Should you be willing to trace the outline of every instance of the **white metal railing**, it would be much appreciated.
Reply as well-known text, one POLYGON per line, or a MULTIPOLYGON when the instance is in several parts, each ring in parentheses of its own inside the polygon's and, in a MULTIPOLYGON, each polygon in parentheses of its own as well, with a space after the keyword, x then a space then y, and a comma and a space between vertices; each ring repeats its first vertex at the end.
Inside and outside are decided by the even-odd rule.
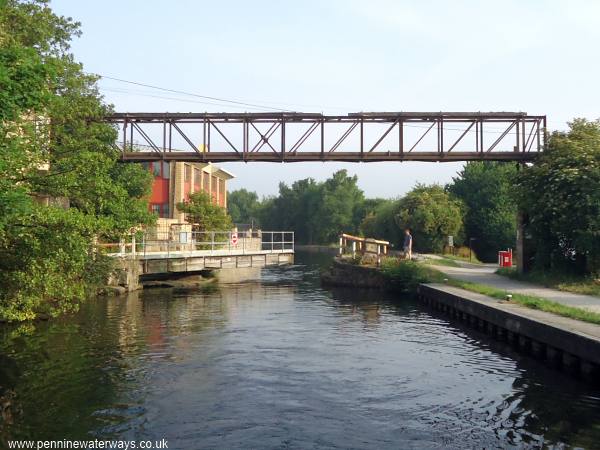
POLYGON ((117 252, 109 252, 109 256, 122 257, 136 257, 145 258, 154 256, 161 257, 216 256, 294 252, 294 232, 288 231, 272 231, 250 230, 242 232, 228 231, 207 231, 201 232, 180 230, 176 233, 172 233, 165 239, 157 239, 154 234, 151 239, 146 232, 136 239, 136 235, 132 235, 129 242, 123 241, 117 244, 102 244, 103 247, 118 248, 117 252))

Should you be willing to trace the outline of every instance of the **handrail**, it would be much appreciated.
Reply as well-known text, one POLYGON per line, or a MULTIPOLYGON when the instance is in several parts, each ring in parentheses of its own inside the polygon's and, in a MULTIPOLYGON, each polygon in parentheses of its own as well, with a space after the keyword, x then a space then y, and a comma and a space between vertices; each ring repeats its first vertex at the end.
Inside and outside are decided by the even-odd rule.
POLYGON ((390 244, 388 241, 379 240, 371 238, 367 238, 359 237, 344 233, 341 233, 339 240, 339 252, 340 258, 345 252, 348 241, 352 243, 352 257, 355 258, 357 251, 357 243, 358 245, 358 249, 362 255, 369 254, 376 255, 377 259, 377 265, 379 266, 381 262, 381 255, 387 255, 390 244), (376 251, 369 250, 369 244, 376 247, 376 251))
POLYGON ((387 241, 379 240, 373 238, 369 238, 359 237, 344 233, 342 233, 341 237, 348 240, 352 241, 361 242, 367 242, 377 244, 385 245, 389 246, 391 242, 387 241))
POLYGON ((167 233, 166 239, 152 238, 152 233, 144 233, 141 240, 136 241, 136 235, 131 234, 131 242, 107 243, 98 244, 97 247, 119 247, 119 251, 115 253, 109 253, 110 256, 121 257, 135 257, 140 254, 145 257, 155 255, 169 258, 173 255, 177 257, 194 256, 225 256, 229 254, 250 254, 294 251, 295 241, 294 231, 260 231, 246 232, 224 231, 194 231, 181 230, 167 233))

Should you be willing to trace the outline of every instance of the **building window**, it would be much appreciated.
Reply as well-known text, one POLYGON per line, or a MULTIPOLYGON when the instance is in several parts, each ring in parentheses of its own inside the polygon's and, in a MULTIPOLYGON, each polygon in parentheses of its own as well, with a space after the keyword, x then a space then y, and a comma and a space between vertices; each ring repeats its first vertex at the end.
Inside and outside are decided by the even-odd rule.
POLYGON ((194 179, 193 183, 194 187, 194 192, 196 192, 200 190, 200 186, 201 182, 200 177, 200 171, 198 168, 194 168, 194 179))
POLYGON ((203 172, 203 190, 207 193, 211 192, 210 191, 210 176, 207 172, 203 172))
POLYGON ((221 207, 225 207, 225 198, 226 194, 225 181, 224 179, 219 179, 219 202, 218 202, 221 207))
POLYGON ((218 179, 216 176, 212 176, 211 187, 211 194, 213 202, 214 203, 216 204, 218 202, 217 195, 218 183, 218 179))
POLYGON ((170 177, 170 166, 169 162, 163 161, 162 164, 162 178, 167 179, 171 178, 170 177))
POLYGON ((158 204, 153 204, 152 203, 151 208, 152 213, 157 214, 159 217, 160 215, 160 205, 158 204))
POLYGON ((154 162, 152 163, 153 173, 155 177, 159 177, 161 176, 160 169, 161 171, 161 166, 160 162, 154 162))
POLYGON ((161 215, 160 217, 164 218, 168 218, 170 217, 169 204, 170 203, 164 203, 162 206, 162 210, 161 215))
POLYGON ((185 182, 189 182, 191 181, 192 171, 191 173, 192 168, 190 165, 186 164, 185 166, 184 175, 184 180, 185 182))

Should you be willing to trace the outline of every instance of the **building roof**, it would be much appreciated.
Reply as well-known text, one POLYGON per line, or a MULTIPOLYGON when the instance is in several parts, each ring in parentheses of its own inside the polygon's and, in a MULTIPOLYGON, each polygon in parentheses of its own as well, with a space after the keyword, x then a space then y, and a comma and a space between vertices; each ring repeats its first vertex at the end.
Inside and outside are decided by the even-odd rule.
POLYGON ((218 166, 217 166, 210 164, 209 165, 211 168, 211 173, 218 174, 222 178, 226 179, 227 180, 234 178, 235 178, 235 175, 228 171, 218 166))
POLYGON ((224 178, 228 180, 236 177, 235 176, 235 175, 228 171, 224 169, 219 167, 218 169, 217 167, 217 172, 218 172, 223 175, 224 178))

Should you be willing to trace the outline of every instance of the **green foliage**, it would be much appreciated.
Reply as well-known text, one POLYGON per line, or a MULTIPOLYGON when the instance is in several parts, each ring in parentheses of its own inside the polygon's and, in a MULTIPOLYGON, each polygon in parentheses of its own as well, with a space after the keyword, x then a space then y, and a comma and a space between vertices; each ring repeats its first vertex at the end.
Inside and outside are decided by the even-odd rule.
POLYGON ((387 279, 389 289, 397 291, 416 293, 419 284, 423 283, 438 282, 442 280, 443 276, 438 272, 414 261, 389 259, 383 261, 381 270, 387 279))
POLYGON ((532 237, 532 243, 535 248, 534 267, 540 270, 554 270, 582 272, 600 275, 600 122, 589 122, 580 118, 570 124, 571 130, 565 133, 556 132, 550 136, 546 150, 535 164, 522 170, 518 177, 516 193, 519 205, 528 217, 527 228, 532 237))
POLYGON ((321 186, 313 178, 307 178, 293 183, 291 187, 281 182, 279 186, 279 195, 270 202, 270 208, 263 210, 263 220, 271 229, 294 230, 296 241, 302 243, 320 243, 317 237, 320 226, 321 186))
POLYGON ((251 224, 259 222, 260 207, 261 205, 259 201, 258 196, 255 192, 251 192, 245 189, 241 189, 230 192, 227 199, 228 207, 228 211, 234 223, 243 224, 251 224))
POLYGON ((478 257, 477 253, 473 249, 469 249, 469 246, 454 246, 452 255, 447 253, 442 256, 459 261, 463 261, 468 262, 474 264, 482 264, 478 257))
POLYGON ((405 226, 411 227, 415 240, 415 248, 424 251, 441 251, 448 234, 453 235, 456 242, 460 242, 462 225, 462 207, 459 201, 449 196, 442 187, 418 185, 404 197, 398 200, 374 199, 365 199, 356 176, 349 177, 345 170, 339 170, 323 183, 310 178, 297 181, 290 186, 280 183, 278 196, 258 201, 256 194, 242 190, 229 194, 230 210, 237 221, 246 222, 253 217, 257 218, 260 226, 264 229, 294 230, 297 243, 328 244, 336 241, 341 233, 362 234, 369 237, 389 240, 398 247, 402 245, 405 226))
POLYGON ((366 236, 389 240, 395 247, 400 248, 403 244, 405 228, 410 228, 413 236, 413 248, 422 252, 441 252, 448 235, 454 236, 455 242, 459 243, 462 236, 462 224, 463 208, 461 202, 453 198, 439 185, 426 186, 418 184, 414 189, 398 200, 389 200, 379 201, 372 212, 368 212, 361 224, 361 231, 366 236))
POLYGON ((177 209, 186 214, 186 221, 195 225, 194 231, 227 231, 232 229, 233 223, 230 217, 225 209, 213 203, 211 196, 207 193, 203 191, 200 191, 190 194, 189 199, 176 205, 177 209))
POLYGON ((50 64, 44 64, 44 60, 34 49, 21 47, 15 44, 0 47, 0 121, 18 121, 22 111, 35 109, 49 99, 50 93, 46 83, 48 77, 52 75, 53 69, 50 64))
POLYGON ((33 205, 27 214, 10 216, 10 222, 5 229, 5 238, 2 243, 0 263, 0 308, 3 320, 22 320, 34 318, 40 314, 52 315, 76 309, 78 300, 84 297, 86 289, 90 284, 86 276, 94 277, 94 259, 89 257, 95 222, 92 218, 74 209, 67 210, 37 205, 33 205))
POLYGON ((151 223, 155 218, 148 212, 146 198, 150 191, 151 175, 136 165, 122 165, 112 145, 117 133, 111 126, 98 120, 110 111, 102 102, 95 84, 95 77, 84 74, 81 67, 68 52, 71 38, 79 34, 78 25, 70 19, 55 15, 44 0, 15 1, 8 0, 0 10, 0 320, 23 320, 77 309, 78 302, 106 278, 111 269, 110 262, 94 253, 92 243, 97 238, 115 238, 139 223, 151 223), (39 198, 59 199, 71 207, 44 206, 35 200, 39 198))
POLYGON ((324 182, 320 183, 311 178, 295 181, 291 187, 282 182, 279 187, 279 196, 264 200, 258 210, 261 226, 266 229, 294 230, 296 241, 301 243, 318 244, 327 244, 335 241, 341 232, 353 233, 357 232, 362 216, 364 195, 357 184, 357 176, 348 177, 347 170, 340 170, 324 182))
POLYGON ((385 200, 379 202, 375 205, 373 210, 367 212, 361 223, 360 227, 362 235, 378 239, 382 239, 390 241, 395 246, 400 248, 404 238, 404 230, 399 227, 396 221, 396 217, 398 213, 399 201, 385 200))
POLYGON ((476 238, 472 242, 475 250, 483 261, 492 262, 496 260, 498 251, 515 245, 516 233, 516 216, 517 212, 512 190, 517 176, 517 170, 514 164, 506 163, 484 161, 486 162, 469 162, 448 187, 449 192, 462 201, 466 208, 464 223, 466 238, 476 238))
POLYGON ((410 228, 413 236, 413 248, 423 252, 441 252, 449 234, 454 236, 455 242, 459 243, 461 239, 462 227, 463 207, 460 201, 452 198, 440 185, 427 186, 418 184, 415 188, 398 201, 397 210, 395 217, 396 223, 401 229, 410 228))
POLYGON ((333 176, 325 181, 322 186, 322 196, 319 215, 322 221, 317 234, 317 241, 321 243, 334 242, 340 233, 348 229, 351 233, 356 231, 362 219, 360 215, 362 202, 364 201, 364 195, 362 191, 358 186, 358 176, 348 177, 346 170, 341 170, 334 173, 333 176))

